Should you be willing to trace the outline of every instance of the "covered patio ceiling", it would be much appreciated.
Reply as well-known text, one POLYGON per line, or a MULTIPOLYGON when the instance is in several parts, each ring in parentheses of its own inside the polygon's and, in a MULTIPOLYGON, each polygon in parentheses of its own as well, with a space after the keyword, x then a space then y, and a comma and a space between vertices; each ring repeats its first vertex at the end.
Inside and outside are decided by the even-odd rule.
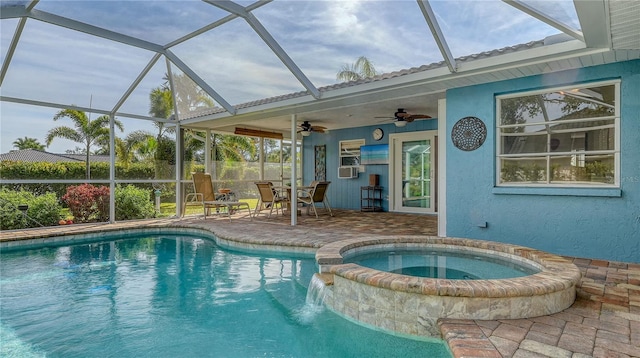
POLYGON ((446 89, 595 65, 640 58, 640 0, 530 0, 442 1, 432 0, 402 1, 212 1, 107 1, 1 0, 2 64, 0 75, 2 110, 2 143, 16 138, 9 129, 17 123, 37 123, 36 115, 29 115, 33 108, 74 108, 89 112, 127 118, 175 123, 176 118, 183 127, 231 132, 239 126, 289 133, 292 115, 332 130, 392 122, 392 117, 397 108, 437 117, 437 99, 444 98, 446 89), (149 116, 149 92, 166 82, 169 73, 187 78, 208 95, 211 105, 180 108, 170 120, 149 116), (354 62, 360 56, 366 56, 375 66, 379 75, 350 82, 340 82, 335 78, 342 65, 354 62))

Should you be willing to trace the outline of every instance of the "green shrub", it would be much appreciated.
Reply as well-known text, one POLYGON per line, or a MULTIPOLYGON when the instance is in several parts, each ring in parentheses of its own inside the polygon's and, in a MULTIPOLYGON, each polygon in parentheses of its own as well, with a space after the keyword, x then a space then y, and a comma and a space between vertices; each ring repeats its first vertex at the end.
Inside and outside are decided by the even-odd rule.
POLYGON ((14 191, 3 188, 0 191, 0 229, 5 230, 19 229, 44 226, 56 226, 61 218, 61 207, 55 194, 53 193, 48 193, 37 196, 30 192, 22 190, 18 191, 14 191), (27 219, 23 216, 22 212, 18 210, 18 205, 28 205, 28 210, 26 211, 27 219))
POLYGON ((151 200, 153 194, 151 190, 141 189, 133 185, 122 186, 118 185, 115 192, 116 220, 126 220, 150 218, 155 217, 156 214, 153 202, 151 200))

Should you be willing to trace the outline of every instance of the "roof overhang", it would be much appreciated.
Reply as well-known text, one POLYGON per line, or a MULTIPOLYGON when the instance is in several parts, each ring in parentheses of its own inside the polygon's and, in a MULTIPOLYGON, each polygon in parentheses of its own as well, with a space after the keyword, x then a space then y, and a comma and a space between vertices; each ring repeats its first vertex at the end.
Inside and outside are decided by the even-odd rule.
POLYGON ((224 111, 182 120, 183 127, 227 131, 238 125, 245 125, 272 130, 289 131, 291 118, 294 114, 298 120, 321 121, 322 125, 332 129, 337 129, 377 124, 374 117, 393 112, 397 108, 408 108, 413 111, 437 117, 437 100, 444 97, 448 89, 579 68, 586 64, 593 65, 616 62, 615 50, 587 48, 582 41, 565 39, 561 42, 547 44, 500 54, 488 54, 457 61, 457 72, 451 72, 445 63, 389 74, 372 80, 321 88, 321 99, 305 94, 292 94, 238 106, 236 114, 232 115, 224 111))

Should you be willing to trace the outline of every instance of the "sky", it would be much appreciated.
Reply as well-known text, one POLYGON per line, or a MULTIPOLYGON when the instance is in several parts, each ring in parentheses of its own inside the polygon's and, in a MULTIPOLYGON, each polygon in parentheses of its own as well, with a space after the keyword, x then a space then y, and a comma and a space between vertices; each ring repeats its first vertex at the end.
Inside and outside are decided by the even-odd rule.
MULTIPOLYGON (((337 83, 336 74, 344 64, 354 63, 359 56, 367 56, 380 74, 442 61, 442 57, 416 2, 412 0, 327 0, 315 1, 275 0, 256 9, 252 13, 317 88, 337 83)), ((153 57, 154 53, 127 45, 98 38, 35 20, 28 19, 0 90, 2 96, 112 110, 153 57)), ((192 39, 171 47, 171 51, 191 68, 231 105, 304 90, 302 86, 245 20, 236 18, 192 39)), ((73 1, 41 0, 34 8, 158 44, 165 45, 226 16, 227 12, 202 1, 186 0, 73 1)), ((560 32, 499 0, 431 0, 430 2, 453 56, 458 57, 542 39, 560 32)), ((52 120, 59 109, 4 102, 0 103, 0 153, 11 151, 16 138, 32 137, 44 144, 47 131, 56 126, 73 124, 68 119, 52 120)), ((118 110, 137 115, 148 115, 150 90, 163 85, 167 67, 162 56, 118 110)), ((571 0, 525 0, 531 5, 579 29, 571 0)), ((1 60, 4 65, 18 19, 3 19, 0 25, 1 60)), ((125 133, 140 129, 154 131, 153 125, 147 121, 118 117, 125 125, 125 133)), ((61 153, 79 144, 55 138, 46 151, 61 153)), ((3 7, 26 1, 0 0, 3 7)), ((171 66, 172 73, 182 73, 176 67, 171 66)), ((252 2, 237 2, 245 7, 252 2)))

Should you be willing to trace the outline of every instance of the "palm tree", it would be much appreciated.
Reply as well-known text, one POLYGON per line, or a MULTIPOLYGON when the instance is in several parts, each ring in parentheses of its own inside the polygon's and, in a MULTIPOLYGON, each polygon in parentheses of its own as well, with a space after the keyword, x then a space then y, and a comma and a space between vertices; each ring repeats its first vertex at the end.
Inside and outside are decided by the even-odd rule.
POLYGON ((234 161, 238 162, 245 161, 249 158, 256 155, 255 154, 257 150, 251 139, 252 138, 242 136, 214 134, 212 143, 215 151, 215 160, 223 162, 226 161, 234 161))
MULTIPOLYGON (((51 144, 54 138, 64 138, 79 143, 84 146, 83 150, 86 154, 86 178, 90 180, 90 164, 89 160, 92 146, 106 142, 109 138, 109 123, 110 119, 108 115, 104 115, 99 117, 94 120, 90 120, 86 113, 78 110, 68 109, 59 111, 52 120, 56 121, 61 118, 68 118, 72 120, 76 129, 65 126, 53 127, 47 134, 46 139, 47 147, 51 144)), ((114 124, 120 131, 124 130, 121 122, 115 119, 114 124)))
POLYGON ((354 81, 366 78, 370 78, 376 76, 376 71, 373 64, 364 56, 360 56, 354 64, 344 64, 336 76, 337 80, 348 81, 354 81))
MULTIPOLYGON (((185 75, 173 75, 174 87, 176 91, 176 103, 181 114, 198 109, 215 107, 213 100, 191 80, 185 75)), ((215 161, 244 161, 247 156, 255 155, 256 149, 250 138, 232 135, 226 135, 214 134, 212 138, 212 144, 215 155, 215 161)), ((174 127, 165 127, 164 123, 154 122, 158 130, 156 137, 155 155, 156 165, 156 175, 167 175, 167 169, 162 163, 173 164, 175 157, 175 141, 166 135, 174 131, 174 127)), ((150 94, 150 105, 149 114, 158 118, 170 118, 175 111, 172 91, 168 85, 169 76, 165 75, 164 79, 166 83, 152 90, 150 94)), ((188 129, 185 133, 184 144, 185 160, 191 160, 204 150, 204 138, 188 129)))
POLYGON ((127 169, 131 163, 142 161, 149 158, 150 156, 149 152, 155 150, 156 144, 156 139, 151 133, 141 130, 140 130, 129 133, 124 139, 116 138, 116 157, 119 163, 123 165, 127 169))
MULTIPOLYGON (((174 110, 172 94, 171 90, 166 86, 155 88, 151 90, 150 97, 150 107, 149 114, 155 117, 168 119, 173 114, 174 110)), ((157 138, 164 136, 164 134, 173 130, 173 128, 165 128, 163 122, 154 122, 154 124, 158 129, 158 134, 157 138)))
POLYGON ((45 145, 41 144, 36 138, 26 137, 26 136, 23 138, 19 138, 13 142, 13 146, 19 150, 32 149, 42 151, 44 151, 45 147, 45 145))
MULTIPOLYGON (((154 160, 155 174, 155 179, 163 178, 167 178, 171 176, 170 167, 162 163, 170 163, 175 160, 175 143, 171 145, 172 140, 166 135, 175 131, 174 127, 165 127, 164 122, 159 122, 155 121, 154 124, 158 131, 155 140, 154 160)), ((149 96, 150 100, 150 105, 149 114, 154 117, 167 119, 171 117, 174 112, 173 97, 170 87, 166 84, 152 90, 149 96)))

